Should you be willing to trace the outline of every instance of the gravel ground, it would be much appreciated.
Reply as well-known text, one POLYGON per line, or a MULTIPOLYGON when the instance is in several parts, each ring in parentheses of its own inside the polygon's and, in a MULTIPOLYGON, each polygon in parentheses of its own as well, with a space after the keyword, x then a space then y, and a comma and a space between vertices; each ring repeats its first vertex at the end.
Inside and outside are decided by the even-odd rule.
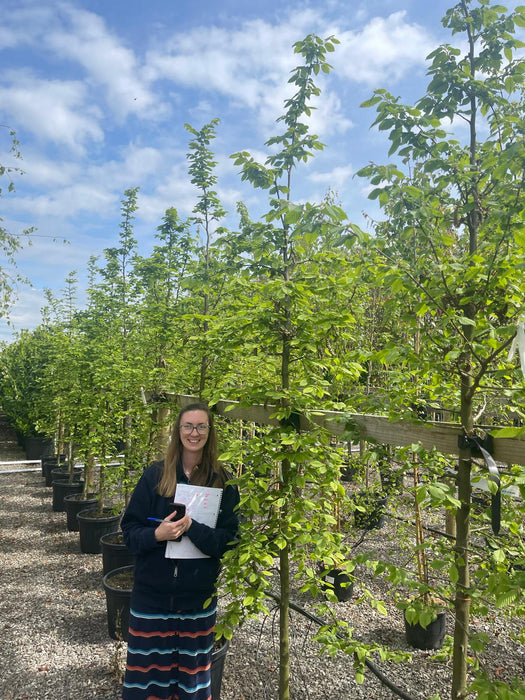
MULTIPOLYGON (((52 489, 46 487, 40 471, 0 474, 0 641, 2 668, 0 679, 0 700, 119 700, 124 646, 108 638, 101 555, 80 553, 78 532, 67 532, 65 513, 52 512, 52 489)), ((292 619, 292 700, 344 700, 351 698, 393 699, 397 696, 368 671, 363 685, 358 685, 353 678, 351 657, 341 655, 332 660, 319 654, 319 648, 309 641, 316 625, 294 612, 292 619)), ((278 677, 278 621, 275 613, 268 617, 245 624, 235 635, 226 658, 221 700, 276 700, 278 677)), ((407 664, 380 664, 381 671, 413 700, 425 700, 438 692, 443 699, 450 697, 451 668, 448 661, 432 660, 430 652, 413 651, 413 660, 407 664)), ((479 631, 487 631, 490 641, 482 661, 504 681, 523 674, 525 649, 510 638, 522 625, 522 621, 510 621, 491 614, 490 618, 473 620, 473 627, 479 631)), ((355 596, 348 602, 335 604, 338 617, 349 621, 359 639, 383 643, 390 647, 408 651, 400 613, 391 605, 386 617, 363 603, 356 606, 355 596)), ((385 526, 368 534, 359 551, 392 551, 396 538, 396 521, 388 517, 385 526)), ((380 580, 369 579, 365 583, 384 600, 388 600, 388 587, 380 580)), ((312 602, 300 596, 295 600, 306 609, 312 602)), ((16 446, 7 454, 11 460, 16 458, 16 446)), ((453 622, 449 618, 446 631, 451 635, 453 622)), ((5 459, 0 444, 0 460, 5 459)))

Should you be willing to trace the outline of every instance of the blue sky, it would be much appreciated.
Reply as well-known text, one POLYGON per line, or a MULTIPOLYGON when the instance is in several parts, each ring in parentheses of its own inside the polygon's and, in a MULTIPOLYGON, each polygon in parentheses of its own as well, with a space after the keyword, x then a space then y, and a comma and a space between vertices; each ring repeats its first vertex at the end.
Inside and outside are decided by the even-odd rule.
MULTIPOLYGON (((0 123, 16 129, 22 155, 23 175, 15 178, 15 193, 6 194, 4 180, 0 214, 12 234, 34 225, 37 230, 32 245, 18 253, 19 271, 30 279, 34 287, 19 286, 19 299, 10 313, 14 330, 38 325, 46 287, 59 295, 69 272, 76 269, 82 291, 88 258, 117 243, 121 200, 126 188, 140 186, 135 232, 144 255, 150 251, 155 231, 167 207, 175 207, 181 216, 189 216, 197 198, 187 174, 188 133, 183 126, 187 122, 197 129, 215 118, 221 119, 213 146, 217 161, 217 191, 229 216, 227 223, 232 230, 236 225, 235 204, 243 199, 255 219, 264 209, 264 203, 249 185, 242 183, 230 155, 239 150, 248 150, 263 161, 267 154, 263 144, 279 128, 275 123, 290 89, 286 81, 298 60, 291 46, 310 32, 325 37, 333 34, 342 42, 330 59, 335 71, 327 78, 318 78, 322 92, 310 124, 327 148, 297 174, 291 198, 318 202, 331 187, 352 221, 363 224, 363 211, 374 215, 374 205, 366 199, 367 183, 353 175, 369 161, 386 162, 388 148, 385 136, 370 128, 375 112, 358 107, 377 88, 385 88, 410 103, 423 94, 426 84, 426 55, 441 42, 452 40, 439 21, 453 0, 334 0, 289 2, 233 0, 77 0, 2 0, 0 35, 0 123)), ((7 130, 0 129, 0 163, 9 164, 7 130)), ((10 339, 13 331, 0 320, 0 339, 10 339)))

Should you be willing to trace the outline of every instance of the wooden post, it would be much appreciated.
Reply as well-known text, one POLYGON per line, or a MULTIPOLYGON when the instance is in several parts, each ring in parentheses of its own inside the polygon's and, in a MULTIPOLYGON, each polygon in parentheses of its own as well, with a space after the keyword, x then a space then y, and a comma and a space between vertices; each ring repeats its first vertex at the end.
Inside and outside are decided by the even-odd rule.
POLYGON ((155 459, 159 460, 164 458, 169 440, 170 432, 170 427, 168 423, 168 419, 171 412, 170 406, 167 403, 158 405, 155 410, 155 421, 158 426, 158 430, 155 442, 155 459))

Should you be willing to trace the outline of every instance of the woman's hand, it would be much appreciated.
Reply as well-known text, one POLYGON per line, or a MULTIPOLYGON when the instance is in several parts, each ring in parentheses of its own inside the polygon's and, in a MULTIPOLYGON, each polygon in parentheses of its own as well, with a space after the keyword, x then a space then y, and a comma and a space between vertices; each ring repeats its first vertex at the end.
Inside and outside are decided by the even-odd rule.
POLYGON ((176 540, 188 530, 192 523, 192 521, 188 514, 179 520, 173 521, 172 518, 176 517, 176 511, 167 517, 155 530, 155 538, 158 542, 170 540, 176 540))

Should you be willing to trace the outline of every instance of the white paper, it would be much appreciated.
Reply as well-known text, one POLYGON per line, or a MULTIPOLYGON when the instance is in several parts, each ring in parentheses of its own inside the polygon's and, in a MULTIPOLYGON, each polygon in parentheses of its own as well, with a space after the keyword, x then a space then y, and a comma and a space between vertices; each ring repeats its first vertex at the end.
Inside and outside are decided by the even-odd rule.
POLYGON ((525 378, 525 315, 518 322, 516 335, 511 345, 507 359, 509 363, 513 358, 517 349, 519 357, 522 373, 525 378))
POLYGON ((518 349, 521 367, 524 378, 525 376, 525 318, 522 318, 519 324, 517 329, 518 349))
MULTIPOLYGON (((223 490, 219 488, 214 488, 183 484, 178 484, 175 493, 174 502, 183 503, 186 507, 186 511, 191 518, 198 522, 212 527, 216 526, 223 490)), ((209 558, 209 556, 200 551, 191 541, 187 535, 183 535, 180 542, 172 541, 167 541, 165 556, 169 558, 185 559, 204 558, 209 558)))

